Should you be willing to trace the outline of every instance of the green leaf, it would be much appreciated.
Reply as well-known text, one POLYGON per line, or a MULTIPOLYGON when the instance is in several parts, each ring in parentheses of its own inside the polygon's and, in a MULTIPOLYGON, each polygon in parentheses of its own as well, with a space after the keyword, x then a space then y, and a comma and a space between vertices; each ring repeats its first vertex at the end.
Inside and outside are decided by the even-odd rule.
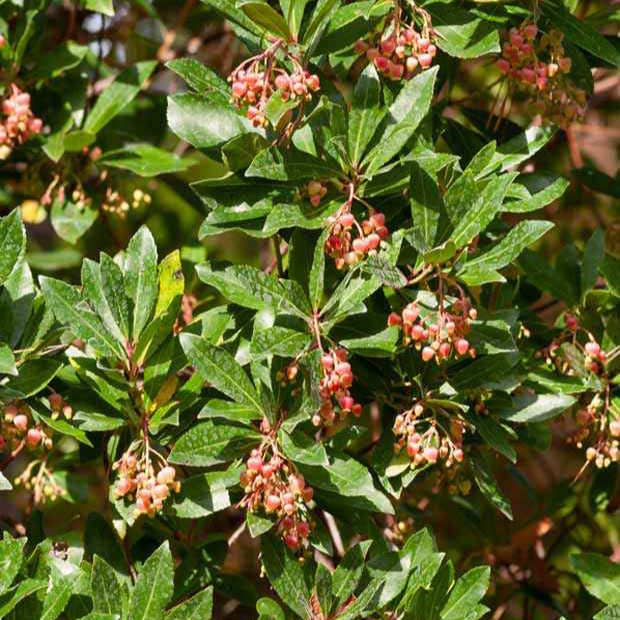
POLYGON ((113 0, 85 0, 85 5, 86 9, 107 15, 111 17, 114 16, 115 12, 113 2, 113 0))
POLYGON ((117 324, 123 339, 127 339, 130 331, 131 313, 130 302, 125 291, 125 280, 122 269, 114 260, 104 253, 100 253, 100 271, 102 291, 108 304, 115 323, 117 324))
POLYGON ((258 538, 273 528, 275 524, 274 520, 266 516, 250 511, 246 511, 246 524, 251 537, 254 538, 258 538))
POLYGON ((290 0, 288 5, 287 18, 288 26, 293 38, 297 39, 303 17, 305 8, 309 0, 290 0))
POLYGON ((399 553, 391 551, 373 558, 368 562, 367 569, 372 580, 382 583, 382 587, 376 602, 377 607, 383 607, 392 601, 395 597, 399 595, 406 586, 411 568, 412 560, 411 555, 406 553, 399 553))
POLYGON ((367 510, 393 514, 393 507, 387 497, 375 487, 372 476, 366 467, 358 461, 348 456, 330 455, 328 466, 313 466, 300 464, 300 469, 311 486, 346 497, 359 499, 358 507, 367 510))
POLYGON ((16 365, 16 361, 13 352, 9 346, 5 344, 0 344, 0 374, 9 374, 14 376, 18 376, 18 371, 16 365))
POLYGON ((490 567, 486 566, 480 566, 472 569, 465 573, 456 583, 450 592, 448 600, 441 610, 441 620, 465 620, 469 617, 469 613, 475 608, 485 594, 489 586, 490 576, 490 567))
POLYGON ((476 58, 483 55, 500 52, 500 45, 498 31, 494 24, 453 3, 435 2, 423 6, 431 15, 434 30, 438 32, 437 46, 449 55, 461 58, 476 58))
POLYGON ((112 83, 105 88, 87 117, 83 127, 84 131, 96 135, 105 125, 122 111, 136 96, 157 65, 157 60, 138 62, 119 74, 112 83))
POLYGON ((492 473, 486 460, 480 452, 471 456, 470 461, 476 484, 486 499, 511 521, 513 518, 511 506, 509 501, 502 493, 492 473))
POLYGON ((258 600, 256 604, 256 610, 259 614, 260 617, 271 620, 285 620, 285 616, 280 606, 272 599, 265 597, 258 600))
POLYGON ((507 201, 503 206, 503 211, 513 213, 523 213, 541 209, 562 196, 570 184, 565 178, 557 178, 548 185, 528 198, 512 201, 507 201))
POLYGON ((241 9, 255 24, 271 33, 288 40, 291 35, 286 20, 274 9, 265 2, 261 0, 243 0, 237 3, 237 7, 241 9))
POLYGON ((305 318, 311 314, 310 305, 305 294, 297 282, 289 280, 278 279, 273 276, 265 274, 261 270, 245 265, 233 265, 222 271, 213 271, 208 263, 196 268, 198 275, 203 282, 218 289, 220 293, 232 302, 252 309, 261 310, 268 308, 274 309, 275 313, 290 314, 305 318))
POLYGON ((58 569, 54 569, 51 574, 50 585, 47 590, 43 602, 43 612, 39 620, 56 620, 64 610, 71 596, 76 577, 72 574, 63 575, 58 569))
POLYGON ((26 542, 26 538, 13 539, 6 532, 3 539, 0 543, 0 595, 4 594, 9 588, 20 570, 24 558, 23 551, 26 542))
POLYGON ((597 57, 610 63, 616 67, 620 67, 620 51, 610 42, 585 21, 572 15, 562 6, 558 2, 552 1, 546 2, 541 7, 545 15, 553 25, 565 34, 567 39, 597 57))
POLYGON ((355 591, 364 571, 364 562, 372 541, 362 541, 349 550, 339 564, 332 576, 332 591, 336 608, 345 603, 355 591))
POLYGON ((252 339, 250 350, 250 354, 254 361, 260 360, 272 355, 283 357, 294 357, 305 349, 312 341, 310 334, 306 332, 300 332, 296 330, 278 326, 274 326, 267 329, 260 330, 255 333, 252 339))
POLYGON ((604 608, 593 617, 594 620, 616 620, 620 619, 620 606, 609 606, 604 608))
POLYGON ((210 620, 212 616, 213 602, 213 585, 203 590, 202 590, 187 600, 169 610, 165 616, 165 620, 210 620))
POLYGON ((491 249, 466 263, 462 272, 471 275, 472 272, 490 270, 498 270, 513 262, 524 249, 535 242, 554 226, 552 222, 527 220, 518 223, 502 240, 491 249))
POLYGON ((580 289, 582 300, 587 293, 593 289, 596 283, 599 267, 603 260, 604 256, 604 234, 601 228, 597 228, 588 241, 584 249, 580 275, 580 289))
POLYGON ((0 596, 0 618, 7 618, 9 613, 22 601, 36 592, 47 587, 47 582, 35 579, 25 579, 13 588, 0 596))
POLYGON ((205 96, 193 93, 180 93, 168 97, 167 119, 169 128, 177 135, 197 148, 208 148, 216 146, 228 141, 242 134, 250 132, 261 133, 253 128, 247 119, 236 112, 233 107, 205 96))
POLYGON ((148 177, 184 171, 194 163, 190 158, 182 159, 175 154, 148 144, 131 144, 117 150, 109 151, 98 159, 98 163, 110 167, 128 170, 142 177, 148 177))
POLYGON ((98 317, 81 301, 80 296, 76 289, 70 285, 59 280, 41 276, 40 283, 47 303, 53 312, 57 320, 79 338, 87 342, 102 355, 121 358, 123 353, 118 344, 105 328, 98 317))
POLYGON ((378 126, 385 114, 385 108, 381 106, 381 82, 373 64, 369 63, 356 82, 353 94, 352 108, 349 114, 348 129, 348 152, 352 163, 356 165, 360 162, 364 153, 378 126))
POLYGON ((376 277, 364 278, 357 277, 350 280, 344 279, 335 290, 323 309, 323 316, 333 322, 335 322, 354 313, 365 312, 365 307, 363 301, 369 297, 381 286, 381 282, 376 277))
POLYGON ((511 435, 499 422, 489 415, 476 415, 470 412, 465 412, 464 415, 469 422, 475 427, 478 433, 489 446, 509 459, 511 462, 516 463, 517 459, 517 454, 515 449, 511 443, 511 435))
POLYGON ((15 209, 8 215, 0 219, 0 285, 4 284, 17 264, 25 249, 25 231, 20 218, 20 213, 19 209, 15 209))
POLYGON ((152 234, 146 226, 142 226, 132 238, 127 246, 125 265, 125 290, 128 296, 133 302, 132 333, 133 342, 137 342, 142 331, 147 324, 151 315, 157 296, 158 284, 157 261, 157 249, 152 234))
POLYGON ((305 152, 292 147, 284 152, 275 147, 270 147, 258 153, 245 173, 245 177, 259 177, 276 181, 293 181, 317 179, 327 179, 341 176, 341 170, 329 159, 316 157, 305 152))
POLYGON ((594 596, 601 600, 608 605, 620 605, 620 565, 599 554, 591 553, 581 553, 580 555, 571 555, 571 562, 587 590, 594 596))
POLYGON ((321 5, 321 7, 316 9, 313 15, 313 17, 304 34, 303 43, 311 48, 316 44, 316 40, 324 29, 333 10, 337 8, 341 0, 325 0, 321 5))
POLYGON ((290 607, 298 616, 305 619, 307 616, 306 611, 310 595, 304 576, 302 566, 295 555, 289 550, 277 536, 268 535, 261 538, 261 556, 266 573, 270 583, 284 603, 290 607))
POLYGON ((525 423, 542 422, 556 417, 565 411, 575 403, 575 398, 567 394, 530 394, 524 393, 513 398, 514 405, 509 409, 501 412, 501 418, 512 422, 525 423))
POLYGON ((122 615, 122 597, 121 588, 118 576, 115 570, 104 560, 100 557, 96 555, 93 559, 91 575, 91 593, 93 601, 93 610, 97 612, 122 615))
POLYGON ((411 162, 409 197, 413 228, 410 239, 413 246, 420 252, 426 252, 434 247, 440 216, 443 209, 443 203, 436 180, 415 162, 411 162))
POLYGON ((378 333, 370 336, 358 338, 340 340, 340 344, 351 352, 368 357, 390 357, 395 351, 400 335, 399 329, 395 327, 389 327, 378 333))
POLYGON ((260 434, 245 426, 236 426, 217 420, 209 420, 194 425, 178 439, 169 457, 169 462, 197 467, 208 466, 230 461, 244 456, 248 449, 260 441, 260 434))
POLYGON ((438 68, 434 67, 424 71, 417 76, 407 82, 388 110, 387 122, 383 130, 383 125, 378 129, 382 132, 379 143, 374 146, 361 163, 366 167, 365 173, 370 175, 378 170, 401 150, 417 128, 430 109, 438 68))
POLYGON ((60 238, 72 244, 74 244, 90 229, 99 215, 98 211, 87 206, 79 206, 73 202, 55 200, 52 206, 50 215, 52 226, 60 238))
POLYGON ((222 472, 218 471, 195 475, 185 479, 182 484, 180 493, 175 496, 175 502, 172 509, 176 517, 183 519, 194 519, 204 517, 229 507, 231 503, 229 489, 239 484, 240 469, 236 468, 222 472))
POLYGON ((0 491, 5 491, 14 489, 13 488, 13 487, 9 481, 4 475, 4 474, 0 473, 0 491))
POLYGON ((208 381, 223 393, 239 403, 251 407, 258 413, 264 412, 258 393, 243 369, 229 353, 223 349, 215 346, 198 336, 184 333, 180 337, 180 343, 189 360, 193 364, 204 379, 208 381))
POLYGON ((169 61, 166 66, 184 79, 191 88, 200 94, 211 91, 216 93, 221 96, 221 103, 227 104, 230 98, 230 88, 227 82, 219 76, 211 69, 193 58, 180 58, 169 61))
POLYGON ((518 263, 525 272, 527 280, 541 290, 550 292, 555 297, 563 300, 572 305, 578 302, 570 286, 556 271, 548 262, 537 254, 529 250, 525 250, 520 256, 518 263))
POLYGON ((312 309, 315 311, 319 309, 323 298, 323 294, 325 274, 325 242, 331 232, 327 226, 318 239, 314 251, 313 260, 309 275, 308 283, 309 297, 312 309))
POLYGON ((167 540, 148 558, 142 567, 131 596, 128 620, 159 620, 163 618, 165 609, 171 598, 173 590, 173 579, 174 575, 173 562, 167 540))
MULTIPOLYGON (((125 336, 121 330, 111 309, 110 303, 106 297, 106 289, 103 284, 100 265, 89 259, 85 258, 82 264, 81 276, 83 296, 88 300, 89 304, 97 313, 106 329, 121 343, 125 336)), ((121 274, 120 291, 124 297, 124 292, 122 286, 122 276, 121 274)), ((116 294, 117 290, 112 289, 107 292, 116 294)))
POLYGON ((493 171, 499 167, 503 172, 514 167, 530 158, 551 140, 557 131, 557 128, 551 125, 540 125, 531 127, 521 133, 498 146, 495 154, 488 165, 481 173, 482 176, 493 171))
POLYGON ((260 419, 261 415, 253 406, 241 405, 237 403, 221 399, 210 399, 201 410, 197 419, 210 418, 223 418, 232 421, 237 421, 245 424, 249 424, 255 420, 260 419))
POLYGON ((309 465, 323 465, 327 466, 329 463, 326 451, 322 443, 316 442, 313 438, 298 430, 295 430, 290 433, 281 431, 279 436, 282 444, 282 449, 285 455, 294 462, 309 465))
POLYGON ((41 57, 37 62, 33 70, 29 73, 29 77, 33 80, 56 78, 65 72, 77 66, 84 58, 88 50, 86 46, 79 45, 72 41, 67 41, 56 46, 49 52, 41 57))
POLYGON ((501 209, 502 203, 511 184, 516 177, 518 173, 510 173, 496 177, 491 180, 478 195, 474 203, 469 207, 456 224, 450 239, 458 249, 469 243, 472 239, 486 228, 501 209))

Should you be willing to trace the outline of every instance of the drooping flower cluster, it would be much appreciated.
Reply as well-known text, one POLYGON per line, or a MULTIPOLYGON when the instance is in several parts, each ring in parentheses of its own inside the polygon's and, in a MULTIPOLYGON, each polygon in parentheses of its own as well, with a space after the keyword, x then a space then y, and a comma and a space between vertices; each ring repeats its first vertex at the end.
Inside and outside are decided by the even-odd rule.
POLYGON ((246 494, 239 504, 251 512, 262 512, 277 518, 277 530, 288 547, 296 552, 305 549, 309 546, 309 537, 312 527, 312 522, 309 510, 313 495, 313 489, 307 486, 304 477, 295 470, 294 465, 286 460, 279 452, 276 445, 270 441, 265 441, 260 447, 253 450, 246 462, 246 470, 242 473, 240 482, 246 494))
POLYGON ((583 358, 583 368, 595 374, 602 373, 608 356, 590 332, 582 328, 578 320, 574 315, 567 313, 564 317, 566 329, 546 347, 536 354, 537 358, 543 357, 548 365, 553 366, 560 372, 570 376, 581 370, 574 367, 574 357, 567 356, 564 344, 574 348, 583 358))
POLYGON ((330 233, 325 244, 326 253, 334 258, 337 269, 342 269, 346 266, 351 266, 357 263, 366 255, 376 253, 382 241, 389 236, 389 231, 385 225, 385 217, 383 213, 374 212, 360 225, 345 203, 340 211, 327 219, 327 223, 330 227, 330 233), (354 238, 352 233, 355 227, 358 236, 354 238))
POLYGON ((587 406, 578 410, 575 417, 578 427, 575 433, 568 437, 568 443, 574 443, 578 448, 582 448, 586 442, 590 444, 586 451, 586 458, 588 462, 592 462, 599 468, 605 468, 616 462, 620 462, 620 417, 612 417, 613 413, 607 409, 605 399, 596 394, 587 406))
POLYGON ((422 23, 421 31, 416 30, 415 18, 410 24, 403 21, 403 12, 398 9, 387 23, 377 39, 371 38, 370 43, 359 39, 355 45, 355 51, 360 54, 365 54, 367 58, 376 68, 378 72, 393 80, 410 79, 419 71, 430 67, 437 52, 436 45, 432 42, 435 38, 429 14, 413 4, 414 17, 419 16, 422 23))
POLYGON ((395 420, 393 427, 393 431, 398 440, 394 447, 397 452, 405 449, 415 468, 435 464, 440 460, 444 461, 446 467, 450 467, 455 463, 461 463, 464 459, 464 452, 462 446, 464 425, 457 417, 453 418, 450 425, 450 434, 446 433, 438 423, 430 410, 426 408, 421 400, 410 409, 398 415, 395 420))
POLYGON ((57 392, 54 392, 48 396, 48 401, 51 411, 51 418, 54 420, 59 418, 62 413, 65 419, 70 420, 72 416, 73 412, 71 405, 57 392))
POLYGON ((547 33, 541 35, 537 26, 530 22, 525 22, 518 28, 512 27, 502 47, 502 56, 497 62, 498 67, 517 88, 525 89, 534 97, 537 107, 545 119, 563 126, 582 119, 585 113, 586 99, 586 92, 578 87, 568 76, 571 70, 572 59, 566 56, 562 45, 563 33, 554 29, 547 33))
POLYGON ((451 355, 476 357, 476 351, 470 344, 466 337, 471 329, 471 322, 477 318, 477 312, 466 299, 460 299, 453 303, 449 311, 440 307, 435 316, 430 315, 422 316, 420 306, 415 302, 408 303, 401 314, 393 312, 388 318, 388 325, 403 329, 403 344, 408 345, 413 343, 417 350, 421 350, 422 359, 426 362, 434 359, 439 363, 450 358, 451 355))
POLYGON ((123 219, 126 218, 130 208, 136 209, 142 206, 148 206, 151 202, 151 198, 150 194, 146 193, 139 189, 134 189, 131 199, 125 198, 119 191, 114 189, 110 186, 107 186, 104 198, 101 204, 101 208, 104 212, 108 212, 123 219))
POLYGON ((37 459, 30 462, 26 468, 21 474, 14 478, 13 483, 16 487, 21 486, 32 493, 32 498, 35 505, 40 505, 49 501, 52 502, 59 498, 68 496, 68 490, 60 486, 48 464, 46 459, 37 459))
POLYGON ((30 449, 34 449, 38 447, 43 447, 47 450, 51 449, 53 444, 52 439, 52 431, 48 429, 44 429, 40 424, 34 421, 31 409, 26 403, 18 401, 4 405, 4 410, 3 423, 0 432, 0 452, 7 450, 17 450, 22 443, 30 449))
POLYGON ((2 112, 4 117, 0 123, 0 159, 5 159, 9 156, 16 144, 21 144, 34 135, 40 133, 43 127, 43 121, 34 115, 30 107, 31 98, 29 93, 21 91, 17 85, 11 83, 9 96, 2 101, 2 112))
POLYGON ((297 58, 288 52, 282 40, 278 40, 262 53, 243 62, 232 72, 228 79, 231 84, 232 95, 230 100, 239 108, 247 106, 246 116, 255 127, 263 127, 267 125, 266 107, 269 100, 277 91, 284 102, 297 100, 301 103, 312 100, 312 93, 320 90, 320 80, 318 76, 304 69, 297 58), (291 72, 279 65, 276 56, 280 50, 292 66, 291 72))
POLYGON ((321 399, 321 405, 319 411, 312 417, 312 423, 316 426, 324 426, 329 427, 342 420, 350 413, 357 417, 361 415, 362 405, 356 402, 351 394, 350 389, 353 384, 354 378, 346 349, 341 348, 328 350, 321 356, 321 368, 323 375, 319 385, 319 392, 321 399))
POLYGON ((163 504, 172 492, 178 493, 180 489, 180 483, 176 478, 176 472, 159 453, 155 452, 145 441, 137 440, 113 465, 113 470, 118 470, 118 476, 113 489, 114 495, 118 498, 125 498, 131 502, 136 501, 133 513, 134 519, 143 514, 152 517, 163 508, 163 504), (151 459, 151 455, 156 455, 159 467, 157 472, 151 459))
POLYGON ((319 181, 313 180, 308 183, 305 187, 305 192, 307 195, 309 200, 314 207, 318 207, 320 203, 322 198, 326 195, 327 191, 327 187, 323 183, 319 181))

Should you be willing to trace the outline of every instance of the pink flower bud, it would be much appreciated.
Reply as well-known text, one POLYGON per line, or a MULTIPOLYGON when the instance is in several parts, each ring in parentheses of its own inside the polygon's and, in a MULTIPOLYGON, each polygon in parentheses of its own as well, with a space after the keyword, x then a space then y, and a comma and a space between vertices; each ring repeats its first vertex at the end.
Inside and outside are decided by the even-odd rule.
POLYGON ((14 417, 13 422, 14 426, 21 432, 25 432, 28 426, 28 417, 23 414, 19 414, 14 417))
POLYGON ((357 403, 355 404, 354 404, 351 410, 353 415, 356 417, 360 416, 362 412, 362 405, 358 403, 357 403))
POLYGON ((609 426, 611 435, 614 437, 620 437, 620 419, 616 419, 612 421, 611 421, 609 426))
POLYGON ((467 354, 469 347, 469 342, 465 339, 461 338, 456 342, 455 347, 459 355, 463 355, 467 354))
POLYGON ((600 346, 598 343, 594 342, 588 342, 585 346, 585 350, 587 355, 591 357, 597 357, 600 352, 600 346))
POLYGON ((435 355, 435 351, 431 347, 427 346, 422 349, 422 357, 423 361, 427 362, 431 360, 435 355))
POLYGON ((32 447, 36 446, 41 440, 42 434, 40 430, 35 428, 29 429, 26 437, 26 441, 29 446, 32 447))
POLYGON ((388 326, 391 326, 400 327, 402 323, 402 321, 401 317, 397 313, 393 312, 388 316, 388 320, 387 322, 388 326))
POLYGON ((276 510, 280 507, 281 501, 279 495, 271 494, 266 497, 265 503, 265 507, 268 512, 272 512, 276 510))
POLYGON ((531 23, 531 24, 526 25, 523 31, 526 37, 531 40, 535 38, 537 36, 538 30, 537 26, 535 24, 531 23))
POLYGON ((504 73, 508 73, 510 70, 510 64, 506 59, 502 58, 501 58, 496 61, 496 65, 501 72, 504 73))
POLYGON ((439 454, 437 448, 433 447, 428 447, 424 449, 422 455, 425 460, 432 464, 436 463, 439 454))
POLYGON ((413 73, 418 67, 419 63, 417 58, 413 56, 412 56, 408 58, 407 59, 405 64, 406 68, 406 69, 409 73, 413 73))
POLYGON ((419 54, 418 59, 419 63, 422 68, 427 68, 431 66, 433 58, 430 54, 426 53, 424 54, 419 54))
POLYGON ((371 233, 366 239, 366 243, 368 248, 371 249, 376 249, 379 245, 381 241, 381 238, 375 233, 371 233))
POLYGON ((442 342, 439 347, 439 353, 441 357, 446 358, 449 356, 451 349, 451 345, 447 342, 442 342))

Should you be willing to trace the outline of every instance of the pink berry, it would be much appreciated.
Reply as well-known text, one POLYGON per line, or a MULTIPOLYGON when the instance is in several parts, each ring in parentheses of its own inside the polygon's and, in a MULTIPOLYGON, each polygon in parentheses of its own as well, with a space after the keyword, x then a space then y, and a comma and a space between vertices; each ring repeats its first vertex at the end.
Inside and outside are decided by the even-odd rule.
POLYGON ((274 494, 270 494, 265 501, 265 507, 269 513, 276 510, 280 507, 281 501, 279 496, 274 494))
POLYGON ((450 344, 446 342, 444 342, 440 344, 439 349, 439 353, 441 357, 446 358, 449 356, 451 348, 450 344))
POLYGON ((417 68, 419 64, 418 59, 412 56, 408 58, 407 59, 405 64, 406 68, 409 73, 413 73, 417 68))
POLYGON ((393 312, 388 316, 388 326, 395 327, 399 327, 402 325, 402 321, 401 317, 397 313, 393 312))
POLYGON ((433 447, 426 447, 423 452, 422 455, 427 462, 432 463, 436 463, 438 456, 438 452, 437 448, 433 447))
POLYGON ((538 30, 537 26, 534 24, 528 24, 523 30, 526 37, 531 40, 535 38, 537 36, 538 30))
POLYGON ((588 356, 593 357, 597 357, 599 354, 601 349, 597 342, 588 342, 585 346, 585 350, 588 356))
POLYGON ((500 59, 496 61, 496 65, 501 72, 504 73, 508 73, 510 69, 510 64, 506 59, 502 58, 500 58, 500 59))

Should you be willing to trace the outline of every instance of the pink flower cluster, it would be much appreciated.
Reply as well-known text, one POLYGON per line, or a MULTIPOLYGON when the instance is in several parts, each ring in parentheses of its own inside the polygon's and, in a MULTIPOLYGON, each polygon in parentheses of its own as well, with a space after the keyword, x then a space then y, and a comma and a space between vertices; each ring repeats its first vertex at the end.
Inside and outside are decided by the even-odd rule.
POLYGON ((350 266, 355 264, 368 254, 375 254, 380 245, 382 240, 389 236, 389 231, 385 225, 385 217, 383 213, 375 212, 360 225, 349 209, 345 208, 335 215, 328 218, 327 222, 331 229, 325 244, 326 253, 333 257, 337 268, 342 269, 346 266, 350 266), (352 230, 355 226, 358 236, 353 239, 352 230))
POLYGON ((350 413, 357 417, 361 416, 362 406, 356 402, 350 392, 354 379, 350 363, 348 361, 348 352, 342 348, 337 348, 324 353, 321 358, 321 368, 323 375, 319 387, 319 392, 321 399, 321 406, 318 413, 313 416, 312 421, 315 426, 324 426, 328 427, 343 419, 350 413))
POLYGON ((577 87, 566 75, 571 71, 571 58, 564 55, 562 43, 563 34, 555 29, 539 37, 539 28, 533 23, 526 22, 518 28, 514 27, 508 32, 508 36, 502 47, 502 56, 496 63, 498 68, 517 85, 534 90, 537 108, 544 116, 561 125, 581 119, 585 113, 586 93, 577 87))
POLYGON ((450 467, 455 463, 462 463, 465 457, 462 445, 462 429, 457 420, 452 421, 454 440, 446 433, 442 431, 441 427, 432 415, 425 407, 423 402, 418 402, 410 409, 398 415, 395 420, 393 427, 393 431, 398 440, 395 446, 396 453, 405 449, 414 467, 421 467, 435 464, 440 460, 444 461, 446 467, 450 467), (420 430, 422 426, 426 430, 420 430))
POLYGON ((143 514, 152 517, 163 508, 163 504, 169 496, 171 491, 180 492, 180 482, 176 480, 176 471, 172 466, 164 464, 156 474, 149 456, 149 449, 145 447, 144 453, 140 455, 137 451, 131 448, 124 453, 118 461, 114 463, 113 469, 119 471, 119 476, 115 484, 113 491, 118 498, 126 498, 131 501, 135 498, 135 507, 133 513, 134 519, 143 514))
POLYGON ((439 310, 433 320, 430 316, 422 316, 420 306, 415 302, 408 303, 401 314, 393 312, 388 318, 388 325, 403 329, 403 345, 414 343, 415 348, 421 351, 422 359, 426 362, 434 359, 439 363, 447 359, 453 354, 457 356, 476 356, 476 351, 465 337, 471 329, 471 322, 477 318, 477 312, 465 299, 456 301, 453 305, 450 312, 442 309, 439 310))
POLYGON ((437 52, 437 46, 433 43, 434 34, 429 13, 414 5, 413 10, 420 18, 422 22, 421 30, 417 31, 414 18, 410 23, 403 22, 403 11, 399 8, 385 25, 377 40, 371 40, 370 44, 364 40, 358 40, 353 48, 359 54, 365 54, 367 59, 375 66, 378 72, 393 80, 409 79, 419 71, 430 67, 437 52))
POLYGON ((21 91, 17 85, 10 84, 10 95, 2 101, 2 112, 4 117, 0 123, 0 158, 6 159, 16 144, 21 144, 32 136, 41 132, 44 122, 39 118, 35 117, 30 107, 31 99, 30 94, 21 91))
POLYGON ((295 69, 290 73, 276 64, 275 53, 279 46, 275 45, 266 52, 243 63, 228 77, 232 92, 231 102, 239 108, 248 106, 246 115, 255 127, 263 127, 267 125, 266 110, 267 103, 274 92, 279 92, 283 101, 310 101, 313 93, 320 89, 320 80, 318 76, 303 69, 297 61, 289 57, 295 69))
POLYGON ((308 198, 311 203, 313 207, 318 207, 320 203, 322 198, 326 195, 327 191, 327 187, 319 181, 313 180, 308 183, 305 188, 308 198))
POLYGON ((303 476, 295 472, 293 466, 289 463, 272 448, 269 456, 269 444, 265 444, 253 450, 246 462, 246 470, 242 473, 240 482, 246 494, 240 504, 251 512, 263 511, 268 515, 274 515, 278 520, 278 531, 289 548, 295 551, 308 548, 311 528, 308 506, 313 497, 313 489, 307 486, 303 476))
POLYGON ((52 448, 52 430, 45 431, 40 424, 34 422, 30 407, 25 403, 17 401, 4 406, 4 413, 3 422, 0 432, 0 452, 7 449, 16 450, 23 440, 28 448, 33 449, 41 446, 48 450, 52 448))

